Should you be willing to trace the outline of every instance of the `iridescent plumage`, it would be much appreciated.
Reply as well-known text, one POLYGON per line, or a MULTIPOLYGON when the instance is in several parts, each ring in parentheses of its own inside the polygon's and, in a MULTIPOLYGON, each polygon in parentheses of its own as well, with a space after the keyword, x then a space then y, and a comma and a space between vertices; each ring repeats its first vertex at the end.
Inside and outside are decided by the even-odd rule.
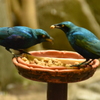
POLYGON ((96 59, 100 58, 100 41, 93 33, 86 29, 81 27, 76 26, 76 25, 69 21, 65 21, 67 22, 62 22, 58 24, 52 25, 51 28, 58 28, 62 30, 63 30, 66 35, 68 39, 68 40, 75 51, 82 55, 85 59, 86 57, 86 60, 85 65, 88 60, 89 62, 89 59, 92 59, 90 62, 95 59, 96 59))
POLYGON ((23 49, 31 48, 30 47, 42 42, 48 41, 52 41, 52 37, 50 37, 50 35, 45 31, 41 29, 32 29, 28 27, 22 26, 16 26, 14 27, 1 27, 0 30, 0 45, 4 46, 8 51, 13 52, 9 49, 13 49, 19 51, 19 53, 27 52, 23 49))

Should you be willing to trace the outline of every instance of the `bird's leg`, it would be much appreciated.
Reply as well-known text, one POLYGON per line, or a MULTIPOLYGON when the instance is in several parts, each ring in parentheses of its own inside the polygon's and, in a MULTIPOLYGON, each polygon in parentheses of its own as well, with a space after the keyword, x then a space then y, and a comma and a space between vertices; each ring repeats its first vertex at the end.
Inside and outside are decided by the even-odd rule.
POLYGON ((12 59, 15 57, 17 58, 19 55, 16 55, 11 49, 7 48, 5 49, 10 52, 13 56, 12 59))
POLYGON ((85 64, 87 61, 87 60, 83 62, 78 64, 72 65, 69 67, 78 67, 85 64))
POLYGON ((13 49, 6 48, 6 50, 10 52, 13 56, 12 58, 16 57, 16 58, 20 55, 16 55, 12 50, 13 49))
POLYGON ((13 54, 13 59, 15 56, 16 60, 19 56, 22 56, 22 54, 31 55, 31 54, 21 49, 22 50, 18 50, 19 53, 18 54, 14 53, 13 54))
POLYGON ((92 60, 88 60, 84 65, 88 65, 95 59, 90 59, 92 60))
POLYGON ((87 60, 79 64, 69 66, 71 67, 75 67, 82 68, 84 64, 85 65, 89 65, 94 59, 90 60, 91 59, 85 59, 87 60))
POLYGON ((13 56, 12 59, 14 58, 18 58, 21 54, 24 54, 31 55, 31 54, 27 52, 22 49, 18 50, 10 49, 11 48, 6 48, 6 50, 10 52, 13 56))
POLYGON ((8 48, 4 48, 12 54, 15 54, 8 48))
POLYGON ((23 53, 31 55, 31 54, 27 52, 22 49, 19 50, 21 54, 23 53))

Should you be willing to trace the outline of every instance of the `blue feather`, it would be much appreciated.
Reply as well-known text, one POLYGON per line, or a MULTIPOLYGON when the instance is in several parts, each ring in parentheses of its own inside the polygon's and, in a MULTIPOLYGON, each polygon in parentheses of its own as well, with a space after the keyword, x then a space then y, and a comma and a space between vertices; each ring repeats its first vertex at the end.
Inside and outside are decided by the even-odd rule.
POLYGON ((28 27, 22 26, 17 26, 13 27, 1 27, 0 30, 0 45, 4 46, 9 52, 11 50, 9 49, 19 50, 19 51, 23 49, 24 52, 24 49, 30 48, 30 47, 42 42, 51 41, 53 40, 47 32, 41 29, 32 29, 28 27))
POLYGON ((74 50, 81 54, 84 58, 89 59, 95 59, 100 58, 100 40, 90 31, 84 28, 76 26, 76 25, 69 21, 65 21, 67 22, 62 22, 58 24, 56 24, 52 27, 58 28, 62 30, 63 30, 67 37, 70 43, 74 50))

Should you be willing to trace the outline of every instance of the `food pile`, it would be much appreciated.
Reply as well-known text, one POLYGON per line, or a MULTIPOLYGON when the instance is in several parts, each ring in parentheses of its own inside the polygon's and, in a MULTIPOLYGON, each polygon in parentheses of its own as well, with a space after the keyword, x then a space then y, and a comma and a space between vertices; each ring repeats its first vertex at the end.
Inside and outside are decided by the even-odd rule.
MULTIPOLYGON (((29 64, 33 64, 40 65, 44 67, 63 67, 72 68, 70 66, 73 64, 68 64, 68 61, 64 62, 66 63, 62 62, 62 60, 60 61, 59 59, 55 58, 44 57, 41 59, 38 58, 40 57, 37 57, 32 60, 33 59, 30 60, 26 57, 22 57, 22 59, 25 63, 29 64)), ((79 64, 79 62, 74 62, 74 64, 79 64)))

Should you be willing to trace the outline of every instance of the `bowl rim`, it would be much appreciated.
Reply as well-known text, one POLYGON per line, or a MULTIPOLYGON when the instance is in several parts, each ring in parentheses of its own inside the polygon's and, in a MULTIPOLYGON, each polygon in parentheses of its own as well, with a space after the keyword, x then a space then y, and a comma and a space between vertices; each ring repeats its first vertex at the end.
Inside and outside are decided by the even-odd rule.
MULTIPOLYGON (((20 66, 21 67, 28 70, 28 69, 31 70, 40 70, 53 71, 57 71, 64 72, 62 71, 66 72, 64 71, 68 72, 66 71, 72 71, 72 72, 76 71, 89 70, 93 68, 96 69, 94 68, 98 68, 96 67, 100 64, 98 59, 94 59, 94 61, 92 63, 92 67, 88 65, 86 67, 78 69, 74 68, 76 69, 67 69, 67 68, 62 66, 60 67, 46 67, 34 64, 28 64, 24 62, 21 58, 22 57, 15 58, 17 57, 13 58, 13 62, 18 68, 20 66)), ((83 59, 84 59, 79 53, 72 51, 66 51, 52 50, 40 50, 38 51, 33 51, 29 52, 32 54, 34 52, 35 53, 36 52, 40 52, 38 53, 43 52, 61 52, 72 53, 77 54, 83 59)))

